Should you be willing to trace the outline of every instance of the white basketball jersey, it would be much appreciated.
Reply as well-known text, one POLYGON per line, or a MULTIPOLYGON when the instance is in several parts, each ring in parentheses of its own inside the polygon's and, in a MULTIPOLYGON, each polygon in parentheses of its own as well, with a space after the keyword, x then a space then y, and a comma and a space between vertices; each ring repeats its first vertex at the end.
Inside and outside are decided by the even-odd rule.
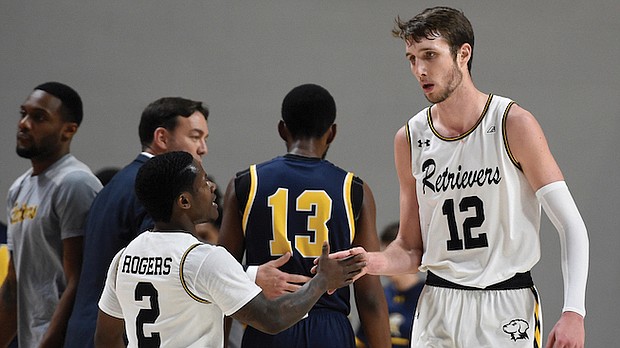
POLYGON ((415 178, 424 251, 420 271, 428 270, 445 279, 458 284, 481 288, 509 279, 516 273, 529 271, 540 259, 539 229, 540 221, 540 206, 531 187, 511 154, 506 140, 505 127, 505 118, 513 102, 503 97, 490 95, 477 125, 463 135, 452 138, 443 137, 433 127, 430 107, 423 110, 409 120, 406 126, 411 148, 412 171, 415 178))
POLYGON ((108 277, 99 305, 101 310, 112 316, 124 319, 130 347, 152 346, 173 347, 223 347, 223 317, 234 313, 262 291, 247 276, 240 265, 224 248, 200 243, 193 235, 179 231, 171 233, 146 231, 137 237, 123 250, 116 255, 108 272, 108 277))

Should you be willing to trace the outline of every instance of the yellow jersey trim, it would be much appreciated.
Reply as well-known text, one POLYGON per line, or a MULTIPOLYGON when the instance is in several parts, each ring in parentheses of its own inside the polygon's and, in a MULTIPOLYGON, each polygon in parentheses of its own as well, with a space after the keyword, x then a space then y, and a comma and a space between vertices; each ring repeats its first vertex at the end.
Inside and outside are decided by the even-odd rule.
POLYGON ((474 126, 464 133, 458 136, 454 137, 446 137, 441 135, 434 127, 431 115, 432 106, 428 108, 427 113, 427 118, 429 126, 432 132, 439 138, 446 141, 454 141, 459 140, 464 138, 473 132, 480 124, 486 115, 487 112, 493 97, 493 94, 489 94, 483 110, 480 115, 474 126))
POLYGON ((185 291, 191 298, 200 303, 206 304, 210 304, 211 302, 196 295, 187 287, 184 277, 184 265, 187 255, 194 249, 203 243, 196 243, 189 247, 185 252, 182 257, 179 268, 179 273, 180 281, 182 286, 185 291))
POLYGON ((512 101, 507 106, 502 118, 502 128, 504 145, 507 153, 512 163, 520 170, 522 170, 521 164, 519 163, 512 153, 510 149, 509 144, 507 137, 507 124, 506 120, 510 109, 514 103, 516 102, 512 101))
POLYGON ((535 301, 534 318, 535 322, 534 325, 534 348, 542 348, 541 329, 541 323, 540 318, 541 312, 540 307, 539 296, 535 287, 532 287, 531 289, 535 297, 535 301))
POLYGON ((347 215, 348 225, 349 223, 350 238, 351 244, 355 236, 355 221, 353 211, 353 206, 351 196, 352 183, 354 175, 351 171, 346 176, 344 182, 343 193, 344 197, 343 198, 346 209, 347 215))
POLYGON ((251 179, 250 180, 250 189, 247 200, 246 205, 243 211, 242 227, 244 236, 246 232, 250 211, 256 195, 258 182, 258 178, 256 169, 256 165, 251 165, 249 169, 251 179))

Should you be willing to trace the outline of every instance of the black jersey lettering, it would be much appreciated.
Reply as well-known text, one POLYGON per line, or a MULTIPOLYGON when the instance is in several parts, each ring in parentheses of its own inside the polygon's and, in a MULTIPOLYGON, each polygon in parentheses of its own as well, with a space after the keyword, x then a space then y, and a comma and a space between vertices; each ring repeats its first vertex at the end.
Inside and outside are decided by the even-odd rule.
POLYGON ((124 273, 147 275, 166 275, 170 274, 171 268, 172 258, 168 257, 165 258, 161 257, 145 257, 125 255, 122 264, 121 272, 124 273))

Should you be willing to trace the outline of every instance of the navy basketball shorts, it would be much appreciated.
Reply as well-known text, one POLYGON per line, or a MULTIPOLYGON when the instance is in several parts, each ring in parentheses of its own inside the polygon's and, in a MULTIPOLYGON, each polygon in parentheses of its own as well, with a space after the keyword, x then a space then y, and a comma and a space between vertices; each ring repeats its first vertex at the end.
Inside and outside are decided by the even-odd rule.
POLYGON ((314 309, 303 319, 288 329, 276 335, 270 335, 259 331, 249 326, 246 329, 242 341, 242 348, 289 348, 293 347, 298 348, 355 348, 355 338, 353 330, 349 320, 345 314, 340 312, 324 309, 314 309))

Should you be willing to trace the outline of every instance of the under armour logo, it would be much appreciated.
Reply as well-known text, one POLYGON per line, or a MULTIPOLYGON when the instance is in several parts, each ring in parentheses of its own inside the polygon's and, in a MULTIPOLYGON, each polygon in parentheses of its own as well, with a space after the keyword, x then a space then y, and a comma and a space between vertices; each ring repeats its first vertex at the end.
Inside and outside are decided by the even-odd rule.
POLYGON ((497 126, 493 125, 489 127, 486 132, 488 134, 495 133, 496 131, 496 127, 497 126))
POLYGON ((424 141, 420 140, 417 140, 418 144, 418 147, 422 147, 424 145, 428 147, 429 145, 430 147, 430 139, 425 139, 424 141))

